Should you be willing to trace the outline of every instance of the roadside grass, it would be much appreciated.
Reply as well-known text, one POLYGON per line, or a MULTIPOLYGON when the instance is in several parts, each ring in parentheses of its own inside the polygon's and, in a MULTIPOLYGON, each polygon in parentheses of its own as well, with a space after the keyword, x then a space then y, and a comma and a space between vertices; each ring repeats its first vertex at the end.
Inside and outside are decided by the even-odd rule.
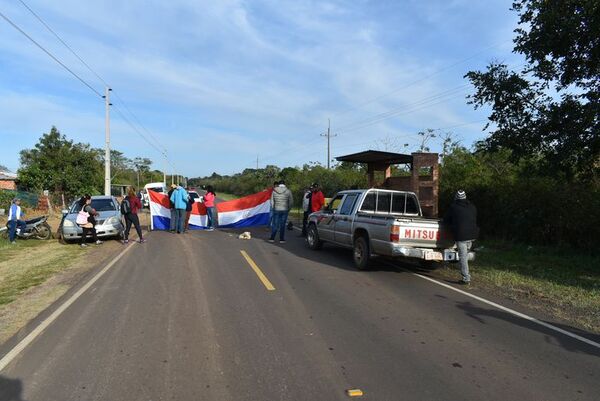
MULTIPOLYGON (((577 250, 551 247, 536 247, 493 241, 484 241, 477 244, 477 260, 470 266, 474 285, 484 288, 532 308, 543 311, 585 329, 600 333, 600 255, 583 254, 577 250)), ((449 271, 458 269, 457 265, 450 269, 440 269, 441 274, 458 278, 458 273, 449 271)))
POLYGON ((16 244, 12 246, 6 239, 0 239, 0 307, 11 303, 27 290, 43 283, 56 274, 76 264, 86 250, 76 246, 63 246, 56 241, 18 240, 16 244))
POLYGON ((241 197, 233 194, 218 192, 216 197, 224 201, 227 201, 239 198, 241 197))
POLYGON ((289 219, 290 219, 297 222, 302 223, 303 215, 303 209, 300 207, 294 207, 290 210, 289 215, 289 219))

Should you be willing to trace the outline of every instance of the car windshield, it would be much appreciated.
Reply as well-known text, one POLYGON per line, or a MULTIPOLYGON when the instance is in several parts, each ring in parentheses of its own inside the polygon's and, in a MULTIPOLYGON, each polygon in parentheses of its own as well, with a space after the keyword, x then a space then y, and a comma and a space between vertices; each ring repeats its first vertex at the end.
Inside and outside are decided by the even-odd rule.
POLYGON ((162 187, 157 187, 153 188, 147 188, 147 190, 151 190, 156 192, 163 193, 164 191, 162 187))
MULTIPOLYGON (((91 203, 91 207, 97 211, 97 212, 117 210, 114 205, 112 199, 93 199, 91 203)), ((77 213, 81 210, 78 202, 75 202, 71 209, 71 213, 77 213)))
POLYGON ((199 198, 199 197, 198 193, 192 192, 189 193, 190 198, 194 200, 198 198, 199 198))

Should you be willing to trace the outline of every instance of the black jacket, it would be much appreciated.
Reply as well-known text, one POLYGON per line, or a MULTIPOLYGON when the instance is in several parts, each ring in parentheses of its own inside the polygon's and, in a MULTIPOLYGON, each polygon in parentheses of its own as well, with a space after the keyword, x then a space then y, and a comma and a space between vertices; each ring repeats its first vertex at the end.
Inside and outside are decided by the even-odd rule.
POLYGON ((479 229, 476 222, 477 216, 477 211, 475 206, 468 200, 455 200, 451 205, 444 217, 444 223, 451 226, 451 231, 455 241, 465 241, 477 239, 479 233, 479 229))
POLYGON ((174 190, 172 187, 168 192, 167 194, 169 201, 171 210, 172 209, 174 209, 174 205, 172 201, 170 199, 172 194, 174 190))

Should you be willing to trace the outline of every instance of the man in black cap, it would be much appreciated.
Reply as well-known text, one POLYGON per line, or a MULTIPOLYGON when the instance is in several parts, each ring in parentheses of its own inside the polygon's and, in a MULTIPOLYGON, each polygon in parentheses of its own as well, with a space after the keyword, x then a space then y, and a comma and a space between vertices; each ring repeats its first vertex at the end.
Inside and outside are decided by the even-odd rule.
POLYGON ((460 190, 456 192, 454 200, 444 217, 444 223, 450 226, 452 234, 457 246, 459 255, 459 260, 461 268, 462 279, 459 283, 465 285, 470 284, 470 277, 468 263, 468 254, 473 242, 478 236, 479 230, 476 223, 477 215, 476 207, 467 199, 466 194, 464 190, 460 190))

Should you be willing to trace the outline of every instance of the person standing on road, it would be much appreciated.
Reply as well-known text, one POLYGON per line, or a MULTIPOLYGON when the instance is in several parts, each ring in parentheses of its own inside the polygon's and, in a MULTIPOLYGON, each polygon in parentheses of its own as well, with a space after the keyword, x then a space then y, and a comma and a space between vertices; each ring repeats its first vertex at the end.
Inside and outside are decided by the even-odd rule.
POLYGON ((170 190, 168 191, 167 196, 169 200, 170 206, 170 226, 169 231, 171 232, 175 232, 176 228, 176 214, 174 205, 172 201, 171 202, 171 197, 173 193, 177 187, 175 184, 171 184, 170 190))
MULTIPOLYGON (((269 217, 269 225, 268 223, 269 229, 272 227, 273 223, 273 209, 271 206, 269 217)), ((273 190, 279 185, 279 181, 275 181, 273 185, 272 190, 273 190)))
POLYGON ((458 283, 469 286, 471 278, 469 273, 468 258, 468 253, 472 246, 473 241, 478 238, 479 229, 476 223, 477 215, 476 207, 468 200, 464 190, 457 190, 454 200, 444 217, 443 223, 450 226, 451 232, 458 248, 459 260, 461 268, 462 280, 458 283))
POLYGON ((312 192, 310 188, 306 188, 302 199, 303 218, 302 225, 302 231, 300 235, 300 236, 305 237, 307 233, 307 226, 308 216, 309 216, 311 212, 310 213, 311 204, 310 206, 312 192))
POLYGON ((8 231, 9 239, 10 244, 16 244, 16 235, 17 229, 24 230, 26 229, 26 225, 25 221, 21 220, 24 215, 20 206, 21 202, 20 198, 15 198, 12 202, 9 210, 8 221, 8 225, 9 233, 8 231))
POLYGON ((138 212, 142 207, 140 200, 136 195, 135 189, 131 186, 128 190, 128 196, 125 197, 121 205, 121 211, 124 216, 126 224, 126 228, 124 234, 123 244, 127 244, 129 242, 128 238, 132 224, 133 224, 135 228, 139 238, 138 242, 142 243, 146 242, 143 235, 139 220, 138 212))
POLYGON ((285 231, 288 215, 293 205, 293 196, 290 190, 285 185, 285 183, 282 179, 274 189, 272 193, 270 202, 273 213, 273 217, 271 227, 271 234, 269 242, 274 242, 275 236, 279 230, 279 243, 285 243, 285 231))
POLYGON ((186 211, 184 227, 184 232, 188 231, 189 226, 189 222, 191 215, 192 210, 193 208, 194 200, 189 194, 189 189, 185 191, 188 193, 188 199, 186 207, 186 211))
POLYGON ((311 186, 311 194, 310 211, 311 213, 320 211, 323 208, 325 201, 324 195, 320 189, 318 183, 313 183, 311 186))
POLYGON ((204 196, 204 204, 206 208, 207 216, 207 231, 214 231, 214 226, 216 225, 217 219, 215 204, 216 192, 215 194, 214 189, 210 184, 206 188, 206 193, 204 196))
POLYGON ((175 211, 175 228, 177 233, 179 234, 183 233, 187 204, 189 196, 185 190, 181 185, 178 185, 173 192, 170 197, 170 201, 173 203, 175 211))
POLYGON ((87 222, 84 224, 79 224, 82 229, 82 235, 80 241, 80 247, 86 247, 87 245, 85 242, 89 233, 91 235, 94 242, 98 245, 104 243, 98 239, 95 227, 96 223, 95 217, 98 213, 92 208, 91 203, 91 196, 87 194, 80 199, 78 204, 80 212, 87 213, 87 222))

